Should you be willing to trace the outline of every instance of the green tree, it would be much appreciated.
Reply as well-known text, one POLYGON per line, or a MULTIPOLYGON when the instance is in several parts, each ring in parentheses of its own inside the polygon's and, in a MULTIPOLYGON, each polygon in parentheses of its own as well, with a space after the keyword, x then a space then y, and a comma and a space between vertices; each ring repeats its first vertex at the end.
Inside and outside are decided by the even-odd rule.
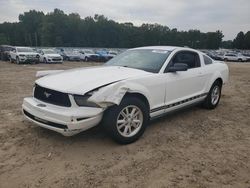
POLYGON ((243 32, 241 32, 243 31, 239 32, 233 42, 234 49, 235 48, 240 49, 244 49, 244 42, 245 36, 243 32))
POLYGON ((25 38, 25 44, 29 45, 30 46, 40 46, 41 44, 41 32, 42 22, 44 17, 44 13, 39 11, 33 10, 28 11, 30 12, 24 12, 24 14, 20 14, 19 16, 20 26, 24 30, 25 38))

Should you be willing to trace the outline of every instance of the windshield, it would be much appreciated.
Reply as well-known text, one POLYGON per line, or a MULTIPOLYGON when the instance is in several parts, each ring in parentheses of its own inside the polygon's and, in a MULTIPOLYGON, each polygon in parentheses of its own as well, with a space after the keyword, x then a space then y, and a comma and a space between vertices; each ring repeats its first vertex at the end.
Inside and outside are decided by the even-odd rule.
POLYGON ((34 52, 33 49, 29 48, 17 48, 17 51, 20 52, 34 52))
POLYGON ((112 59, 106 63, 106 65, 115 66, 121 66, 138 69, 150 72, 157 73, 159 72, 164 63, 171 52, 166 50, 162 50, 142 49, 138 49, 136 50, 128 50, 116 56, 112 59))
POLYGON ((46 54, 53 54, 57 53, 53 50, 48 50, 50 49, 46 50, 43 50, 43 53, 46 54))

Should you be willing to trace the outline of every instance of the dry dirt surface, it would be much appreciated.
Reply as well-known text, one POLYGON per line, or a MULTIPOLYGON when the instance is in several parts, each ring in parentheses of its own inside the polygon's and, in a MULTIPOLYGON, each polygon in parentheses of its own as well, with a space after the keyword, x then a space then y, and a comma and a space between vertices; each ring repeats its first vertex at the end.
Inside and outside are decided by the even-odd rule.
POLYGON ((23 98, 32 94, 32 87, 34 83, 36 71, 54 69, 67 69, 77 67, 97 65, 93 63, 73 62, 66 62, 61 65, 17 65, 6 62, 0 62, 0 184, 0 188, 35 187, 61 187, 65 188, 90 187, 185 187, 196 188, 214 187, 250 188, 250 64, 242 63, 229 63, 230 71, 230 83, 224 86, 220 105, 214 110, 206 110, 199 107, 194 107, 151 122, 142 138, 133 144, 122 146, 115 143, 98 127, 73 137, 64 137, 56 133, 36 126, 24 119, 21 110, 21 106, 23 98))

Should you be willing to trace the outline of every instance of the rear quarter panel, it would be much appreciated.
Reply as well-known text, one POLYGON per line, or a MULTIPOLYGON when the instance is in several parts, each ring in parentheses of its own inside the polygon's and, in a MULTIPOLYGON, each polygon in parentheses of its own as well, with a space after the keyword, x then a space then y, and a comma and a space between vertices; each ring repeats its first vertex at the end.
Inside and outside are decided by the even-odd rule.
POLYGON ((221 78, 223 82, 223 84, 227 83, 229 78, 229 70, 227 64, 223 62, 219 61, 214 61, 213 64, 205 65, 204 69, 207 77, 207 83, 205 88, 206 92, 210 92, 209 91, 212 85, 216 79, 221 78))

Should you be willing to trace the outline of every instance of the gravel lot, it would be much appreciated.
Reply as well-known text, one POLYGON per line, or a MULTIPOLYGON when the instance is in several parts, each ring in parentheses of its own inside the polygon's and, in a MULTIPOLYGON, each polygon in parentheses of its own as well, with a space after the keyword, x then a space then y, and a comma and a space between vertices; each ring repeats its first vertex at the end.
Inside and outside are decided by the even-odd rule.
POLYGON ((250 63, 229 63, 230 71, 230 83, 224 87, 221 102, 217 109, 210 111, 196 107, 173 114, 152 122, 141 139, 133 144, 122 146, 115 143, 98 127, 70 138, 62 136, 54 132, 40 128, 24 120, 21 111, 22 98, 31 95, 36 71, 52 69, 66 69, 91 65, 95 63, 67 62, 61 65, 17 65, 6 62, 0 62, 0 183, 0 188, 17 187, 137 187, 188 187, 192 188, 201 187, 230 187, 245 188, 250 187, 250 63))

